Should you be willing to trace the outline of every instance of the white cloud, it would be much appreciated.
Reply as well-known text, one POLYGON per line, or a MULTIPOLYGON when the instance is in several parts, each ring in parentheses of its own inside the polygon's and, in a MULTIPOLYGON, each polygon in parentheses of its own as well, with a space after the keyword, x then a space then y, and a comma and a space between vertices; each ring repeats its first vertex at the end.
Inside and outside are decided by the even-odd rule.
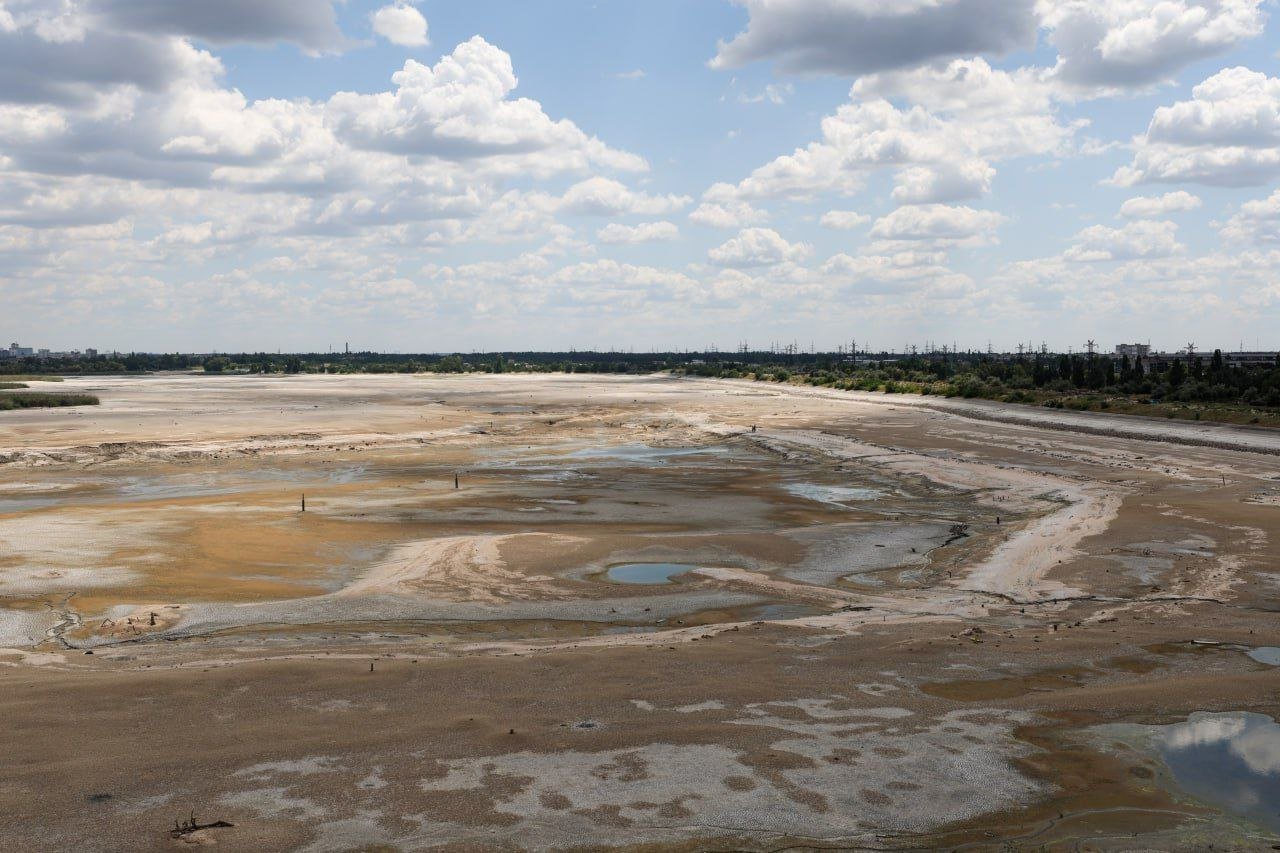
POLYGON ((1260 244, 1280 244, 1280 189, 1264 199, 1249 201, 1242 205, 1238 213, 1232 216, 1220 230, 1223 237, 1234 242, 1246 242, 1260 244))
POLYGON ((853 211, 830 210, 820 218, 820 223, 823 227, 839 230, 852 230, 864 224, 870 220, 869 216, 853 211))
POLYGON ((1136 140, 1134 162, 1118 170, 1112 180, 1120 186, 1162 182, 1187 182, 1228 186, 1242 186, 1262 184, 1280 173, 1280 80, 1243 67, 1225 68, 1192 89, 1192 98, 1156 110, 1145 134, 1136 140))
POLYGON ((937 245, 976 246, 994 242, 994 231, 1006 221, 1006 216, 994 211, 978 210, 964 206, 950 206, 939 204, 927 204, 900 208, 877 220, 871 230, 871 236, 888 241, 930 241, 937 245))
POLYGON ((986 192, 993 175, 992 162, 1015 157, 1061 153, 1081 123, 1061 124, 1053 114, 1048 89, 1032 74, 997 71, 981 60, 960 60, 941 68, 874 76, 857 82, 851 90, 851 100, 821 122, 821 139, 761 166, 738 185, 739 198, 808 198, 821 193, 854 194, 861 189, 868 175, 880 169, 903 169, 898 197, 902 201, 922 202, 967 199, 986 192), (888 99, 906 93, 905 100, 926 92, 933 110, 918 105, 898 107, 888 99))
POLYGON ((667 221, 658 221, 629 226, 618 223, 611 223, 598 231, 597 235, 601 242, 609 244, 638 244, 647 242, 675 240, 680 234, 677 225, 667 221))
POLYGON ((746 268, 775 265, 788 262, 799 262, 809 255, 813 248, 805 243, 789 243, 774 230, 765 228, 748 228, 719 246, 710 250, 708 257, 714 264, 725 267, 746 268))
POLYGON ((705 192, 701 203, 688 217, 694 223, 711 227, 730 229, 740 229, 748 226, 761 224, 769 220, 766 212, 737 197, 735 188, 729 184, 720 183, 714 185, 705 192))
POLYGON ((1129 199, 1122 204, 1119 213, 1122 217, 1134 219, 1157 219, 1174 213, 1191 211, 1200 208, 1203 203, 1199 197, 1185 191, 1175 191, 1159 196, 1140 196, 1129 199))
POLYGON ((1050 75, 1042 68, 1024 67, 1007 70, 993 68, 984 58, 955 59, 945 64, 903 70, 887 71, 862 77, 853 83, 850 93, 854 100, 901 98, 934 112, 994 118, 1044 115, 1051 111, 1056 91, 1050 75))
POLYGON ((61 5, 89 7, 96 20, 95 26, 105 25, 134 32, 184 36, 215 44, 292 42, 313 53, 336 51, 346 47, 347 41, 338 28, 332 0, 220 0, 216 2, 175 2, 171 0, 96 0, 92 3, 65 3, 61 5))
POLYGON ((691 202, 690 197, 673 195, 657 196, 634 191, 615 180, 598 176, 573 185, 565 194, 561 203, 561 209, 567 212, 582 215, 612 216, 629 215, 664 215, 683 208, 691 202))
POLYGON ((712 68, 735 68, 759 60, 773 61, 785 72, 808 73, 815 72, 858 75, 885 69, 915 66, 953 57, 978 54, 999 54, 1034 45, 1036 24, 1032 0, 899 0, 889 3, 866 0, 734 0, 747 8, 749 19, 746 30, 727 43, 721 41, 712 68))
POLYGON ((1039 0, 1037 7, 1051 43, 1060 53, 1054 75, 1065 83, 1074 87, 1131 88, 1162 82, 1187 64, 1220 53, 1262 32, 1265 21, 1261 0, 1039 0))
POLYGON ((772 83, 766 85, 763 90, 756 94, 743 93, 739 95, 739 102, 746 104, 768 103, 774 105, 782 105, 794 92, 793 84, 787 83, 780 84, 772 83))
POLYGON ((536 100, 508 98, 518 83, 508 54, 477 36, 459 45, 433 67, 410 60, 392 77, 396 90, 374 94, 338 93, 327 102, 326 123, 348 144, 363 149, 451 158, 508 155, 541 172, 584 167, 592 163, 616 169, 643 170, 647 164, 634 155, 616 151, 582 132, 573 122, 550 120, 536 100))
POLYGON ((407 2, 398 2, 380 8, 371 14, 371 23, 374 33, 397 45, 412 47, 419 47, 428 45, 428 25, 426 19, 416 7, 407 2))
POLYGON ((951 163, 934 166, 917 166, 906 169, 898 173, 892 198, 902 204, 915 204, 963 201, 980 197, 986 194, 995 175, 995 169, 983 160, 971 160, 960 163, 951 163))
POLYGON ((1075 244, 1064 253, 1065 260, 1080 262, 1094 262, 1157 258, 1164 258, 1183 252, 1184 248, 1176 239, 1177 224, 1169 221, 1137 220, 1119 228, 1097 225, 1081 230, 1075 237, 1075 244))

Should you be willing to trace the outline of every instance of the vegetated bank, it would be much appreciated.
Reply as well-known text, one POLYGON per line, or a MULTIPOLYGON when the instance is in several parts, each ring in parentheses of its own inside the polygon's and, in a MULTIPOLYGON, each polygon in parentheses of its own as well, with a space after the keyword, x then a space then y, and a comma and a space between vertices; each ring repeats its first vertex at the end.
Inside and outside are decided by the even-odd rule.
POLYGON ((13 392, 5 391, 0 393, 0 411, 36 408, 48 408, 93 405, 99 405, 100 401, 97 396, 86 394, 64 393, 13 392))
POLYGON ((551 372, 640 375, 658 372, 707 377, 731 377, 803 384, 836 389, 947 396, 1068 409, 1280 427, 1280 364, 1236 366, 1222 352, 1142 359, 1095 354, 943 352, 922 354, 849 352, 803 353, 792 350, 787 352, 753 351, 654 352, 650 353, 588 351, 388 354, 373 352, 314 353, 168 354, 136 353, 52 360, 22 358, 0 363, 0 381, 22 381, 52 374, 97 375, 190 369, 210 375, 248 374, 533 373, 551 372))
POLYGON ((824 358, 820 355, 752 362, 703 359, 677 369, 684 375, 741 378, 850 390, 979 399, 1081 411, 1093 411, 1276 427, 1280 426, 1280 364, 1244 367, 1229 365, 1220 350, 1207 357, 1196 355, 1148 362, 1090 354, 1040 354, 1011 357, 962 353, 901 356, 895 355, 824 358))

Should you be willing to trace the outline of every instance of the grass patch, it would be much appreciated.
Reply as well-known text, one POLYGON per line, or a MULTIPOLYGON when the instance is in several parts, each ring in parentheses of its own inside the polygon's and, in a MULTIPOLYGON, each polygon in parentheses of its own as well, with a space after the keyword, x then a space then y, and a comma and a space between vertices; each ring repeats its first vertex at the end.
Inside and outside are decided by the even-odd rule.
POLYGON ((30 387, 26 383, 18 382, 0 381, 0 389, 6 390, 15 389, 22 389, 30 387))
POLYGON ((62 382, 64 377, 60 376, 39 374, 0 374, 0 379, 6 382, 62 382))
POLYGON ((100 401, 98 397, 86 394, 38 393, 9 392, 0 394, 0 410, 8 410, 34 408, 47 408, 92 405, 98 405, 100 401))

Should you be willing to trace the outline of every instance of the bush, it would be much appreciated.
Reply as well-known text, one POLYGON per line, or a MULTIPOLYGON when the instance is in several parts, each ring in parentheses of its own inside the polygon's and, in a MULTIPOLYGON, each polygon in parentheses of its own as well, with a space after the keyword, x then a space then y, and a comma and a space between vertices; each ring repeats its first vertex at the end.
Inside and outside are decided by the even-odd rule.
POLYGON ((59 407, 87 405, 98 405, 100 401, 96 396, 84 394, 32 393, 16 392, 0 394, 0 410, 59 407))

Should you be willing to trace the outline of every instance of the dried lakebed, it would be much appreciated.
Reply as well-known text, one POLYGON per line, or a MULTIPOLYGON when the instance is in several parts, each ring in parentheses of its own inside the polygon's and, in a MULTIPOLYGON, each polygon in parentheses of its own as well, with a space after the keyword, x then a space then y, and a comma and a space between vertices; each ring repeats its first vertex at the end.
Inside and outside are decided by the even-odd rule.
POLYGON ((904 405, 900 398, 660 377, 159 377, 83 380, 104 402, 93 412, 15 412, 0 420, 0 684, 10 762, 0 772, 0 845, 23 850, 168 845, 174 818, 214 825, 182 837, 242 849, 560 848, 635 845, 764 849, 786 844, 890 848, 1143 843, 1157 849, 1268 846, 1277 829, 1267 811, 1280 668, 1275 666, 1278 514, 1271 434, 1152 424, 1131 435, 944 405, 904 405))

